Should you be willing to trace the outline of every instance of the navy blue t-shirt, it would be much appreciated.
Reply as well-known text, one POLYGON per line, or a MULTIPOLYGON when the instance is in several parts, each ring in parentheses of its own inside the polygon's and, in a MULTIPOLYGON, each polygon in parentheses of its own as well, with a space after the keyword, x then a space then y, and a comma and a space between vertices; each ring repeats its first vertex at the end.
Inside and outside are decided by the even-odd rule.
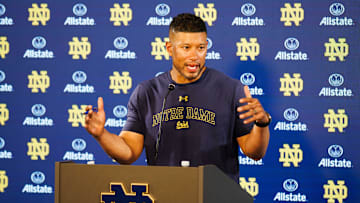
POLYGON ((245 97, 243 86, 238 80, 233 79, 218 71, 213 69, 207 68, 202 75, 200 79, 192 83, 186 84, 177 84, 171 79, 170 72, 163 73, 157 77, 139 84, 131 95, 128 105, 128 115, 126 124, 122 130, 136 132, 144 135, 144 143, 148 165, 155 165, 180 166, 181 161, 189 161, 191 166, 195 166, 211 164, 215 165, 222 170, 237 182, 239 174, 238 149, 237 137, 250 133, 253 124, 243 124, 243 120, 238 117, 239 113, 235 110, 240 104, 239 99, 245 97), (158 158, 155 161, 155 147, 158 134, 162 104, 167 93, 169 84, 175 84, 175 89, 169 92, 166 102, 163 115, 161 140, 160 141, 158 158))

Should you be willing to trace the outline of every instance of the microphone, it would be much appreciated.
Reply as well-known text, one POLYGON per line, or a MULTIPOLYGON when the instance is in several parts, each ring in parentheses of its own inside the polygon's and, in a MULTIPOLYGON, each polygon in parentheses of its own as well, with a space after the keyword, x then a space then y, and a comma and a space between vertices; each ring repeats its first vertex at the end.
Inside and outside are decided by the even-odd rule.
POLYGON ((162 105, 161 113, 160 116, 160 120, 158 132, 158 136, 156 142, 155 151, 156 149, 155 154, 155 160, 157 160, 159 148, 160 141, 161 137, 162 129, 163 113, 166 101, 167 98, 171 91, 175 89, 175 85, 173 84, 169 84, 168 87, 168 91, 164 98, 162 105))

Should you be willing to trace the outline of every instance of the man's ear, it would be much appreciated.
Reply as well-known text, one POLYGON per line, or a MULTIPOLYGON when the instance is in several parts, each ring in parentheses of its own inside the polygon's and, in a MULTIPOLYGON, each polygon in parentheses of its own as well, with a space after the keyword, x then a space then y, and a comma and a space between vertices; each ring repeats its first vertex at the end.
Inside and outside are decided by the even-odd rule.
POLYGON ((172 45, 173 47, 172 43, 167 41, 165 45, 166 47, 166 49, 170 56, 172 56, 172 51, 173 49, 172 45))

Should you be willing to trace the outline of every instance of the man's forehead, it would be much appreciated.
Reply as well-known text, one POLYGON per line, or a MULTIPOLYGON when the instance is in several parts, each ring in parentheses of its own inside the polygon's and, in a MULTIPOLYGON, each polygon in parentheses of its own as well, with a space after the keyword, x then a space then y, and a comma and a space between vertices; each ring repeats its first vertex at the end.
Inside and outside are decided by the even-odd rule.
POLYGON ((207 34, 206 32, 170 32, 169 35, 170 40, 179 39, 191 41, 194 40, 206 40, 207 34))

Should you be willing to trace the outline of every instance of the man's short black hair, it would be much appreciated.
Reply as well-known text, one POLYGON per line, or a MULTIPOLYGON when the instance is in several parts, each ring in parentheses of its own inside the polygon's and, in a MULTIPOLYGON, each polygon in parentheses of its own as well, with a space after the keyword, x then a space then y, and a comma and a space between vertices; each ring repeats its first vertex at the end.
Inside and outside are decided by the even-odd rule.
POLYGON ((187 13, 182 13, 173 18, 169 28, 170 33, 171 31, 176 32, 207 32, 206 26, 204 22, 201 18, 194 15, 195 14, 187 13))

